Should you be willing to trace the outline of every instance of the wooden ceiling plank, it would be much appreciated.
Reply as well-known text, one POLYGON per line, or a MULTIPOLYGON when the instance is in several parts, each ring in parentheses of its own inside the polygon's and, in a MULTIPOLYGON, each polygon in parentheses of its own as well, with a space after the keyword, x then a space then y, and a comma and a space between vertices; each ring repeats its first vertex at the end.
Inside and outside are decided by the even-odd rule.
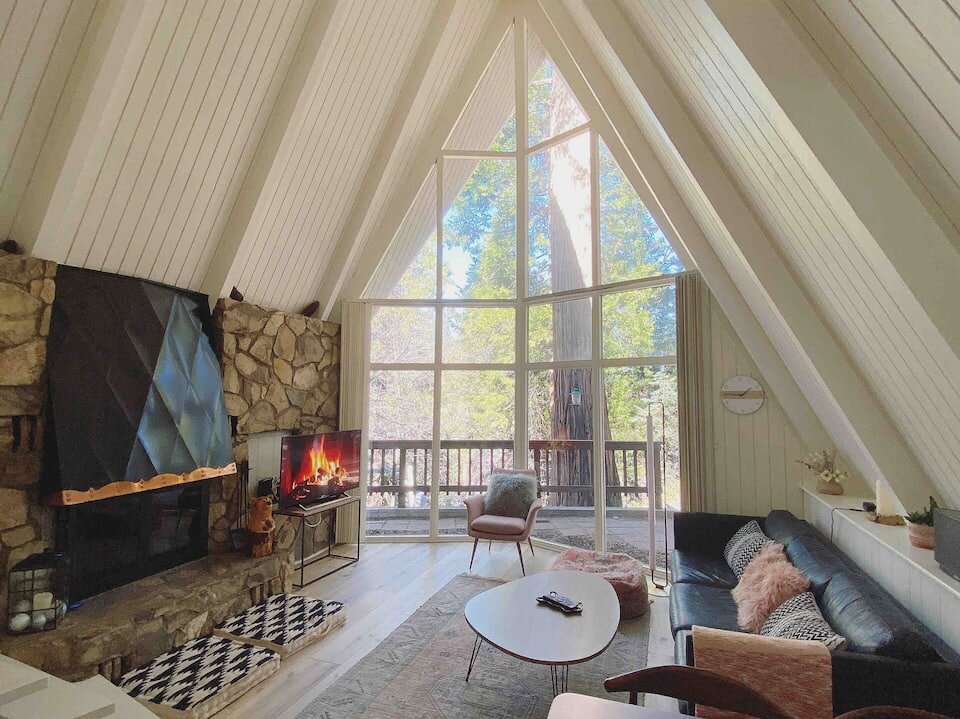
MULTIPOLYGON (((655 60, 638 31, 616 6, 599 0, 583 0, 587 9, 647 106, 650 115, 643 119, 646 132, 657 133, 677 154, 690 179, 705 196, 724 227, 709 236, 714 252, 741 292, 761 329, 760 333, 743 332, 743 311, 726 305, 730 303, 714 286, 715 282, 698 251, 694 253, 715 295, 802 437, 813 446, 823 446, 823 442, 811 442, 808 432, 812 424, 803 405, 814 410, 816 420, 867 482, 886 477, 904 498, 924 498, 935 489, 849 356, 843 350, 757 220, 655 60), (779 362, 773 363, 768 350, 757 352, 757 348, 772 342, 779 362), (783 365, 793 377, 785 383, 783 365)), ((546 12, 556 15, 552 7, 546 12)))
POLYGON ((354 202, 343 230, 334 244, 335 249, 328 262, 317 295, 321 304, 321 316, 328 317, 359 250, 357 239, 369 208, 384 179, 386 167, 394 154, 405 123, 410 119, 410 111, 416 97, 421 92, 428 77, 428 71, 436 56, 436 52, 453 10, 454 2, 439 2, 430 21, 382 135, 371 164, 367 169, 363 185, 354 202))
POLYGON ((513 5, 501 0, 493 14, 488 28, 443 105, 442 109, 420 149, 408 175, 409 180, 397 188, 379 225, 366 247, 358 248, 353 265, 342 280, 339 294, 331 301, 330 297, 323 297, 328 309, 328 316, 337 300, 360 297, 420 189, 423 181, 436 160, 447 138, 459 119, 476 86, 496 52, 504 35, 511 24, 515 15, 513 5))
POLYGON ((68 252, 73 233, 66 234, 60 230, 70 218, 74 195, 82 186, 89 186, 91 169, 100 165, 112 135, 111 123, 122 109, 136 79, 141 60, 146 52, 163 6, 159 3, 105 3, 98 7, 93 23, 95 30, 85 41, 66 86, 63 108, 57 112, 18 210, 10 235, 29 252, 41 257, 62 261, 68 252))
POLYGON ((311 95, 309 89, 314 87, 324 65, 324 43, 339 0, 330 0, 316 5, 309 20, 301 42, 245 177, 203 278, 201 289, 213 299, 228 294, 246 259, 247 245, 253 240, 279 182, 285 165, 295 148, 295 139, 309 110, 311 95))

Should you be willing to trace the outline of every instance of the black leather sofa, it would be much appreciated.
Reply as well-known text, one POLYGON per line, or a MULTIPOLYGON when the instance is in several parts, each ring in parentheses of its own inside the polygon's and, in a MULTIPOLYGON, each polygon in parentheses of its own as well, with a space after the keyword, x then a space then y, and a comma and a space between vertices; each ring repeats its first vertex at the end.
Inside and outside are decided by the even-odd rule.
MULTIPOLYGON (((874 704, 913 707, 960 718, 960 656, 916 619, 909 612, 808 523, 778 509, 765 518, 701 513, 677 513, 674 517, 674 550, 671 557, 670 621, 675 643, 676 663, 694 665, 692 627, 697 625, 739 632, 736 605, 730 592, 738 580, 723 558, 723 550, 730 537, 749 520, 756 518, 767 535, 784 545, 788 559, 808 576, 819 606, 830 625, 848 640, 845 649, 832 653, 834 714, 874 704)), ((692 707, 681 706, 681 710, 692 713, 692 707)))

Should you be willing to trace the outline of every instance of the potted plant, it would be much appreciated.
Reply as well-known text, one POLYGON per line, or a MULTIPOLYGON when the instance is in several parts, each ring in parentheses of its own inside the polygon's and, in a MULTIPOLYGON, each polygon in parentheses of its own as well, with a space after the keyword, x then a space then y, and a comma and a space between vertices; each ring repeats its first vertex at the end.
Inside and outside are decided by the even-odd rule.
POLYGON ((825 449, 812 452, 806 457, 797 461, 816 474, 818 479, 816 488, 818 493, 829 495, 841 495, 845 492, 840 482, 847 476, 846 472, 838 471, 836 465, 836 449, 825 449))
POLYGON ((934 515, 934 511, 938 506, 934 497, 929 496, 929 506, 920 510, 909 513, 906 517, 909 541, 912 545, 920 548, 935 549, 934 515))

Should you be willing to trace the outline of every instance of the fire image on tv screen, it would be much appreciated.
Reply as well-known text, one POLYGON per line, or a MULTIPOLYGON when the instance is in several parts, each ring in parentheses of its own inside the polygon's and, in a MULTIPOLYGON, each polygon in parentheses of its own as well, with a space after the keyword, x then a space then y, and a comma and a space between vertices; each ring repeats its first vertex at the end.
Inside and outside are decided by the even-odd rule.
POLYGON ((299 504, 306 505, 330 499, 359 486, 360 444, 360 430, 311 435, 283 437, 281 448, 281 466, 279 490, 279 503, 284 507, 299 504))

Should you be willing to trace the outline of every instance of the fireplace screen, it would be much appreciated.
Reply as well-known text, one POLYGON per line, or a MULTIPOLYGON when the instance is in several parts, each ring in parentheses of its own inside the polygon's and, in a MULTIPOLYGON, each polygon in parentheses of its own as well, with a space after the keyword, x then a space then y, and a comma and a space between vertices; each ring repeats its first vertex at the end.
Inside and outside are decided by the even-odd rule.
POLYGON ((349 431, 323 434, 285 437, 281 446, 281 468, 279 501, 282 506, 311 504, 335 497, 359 486, 360 431, 349 431))

